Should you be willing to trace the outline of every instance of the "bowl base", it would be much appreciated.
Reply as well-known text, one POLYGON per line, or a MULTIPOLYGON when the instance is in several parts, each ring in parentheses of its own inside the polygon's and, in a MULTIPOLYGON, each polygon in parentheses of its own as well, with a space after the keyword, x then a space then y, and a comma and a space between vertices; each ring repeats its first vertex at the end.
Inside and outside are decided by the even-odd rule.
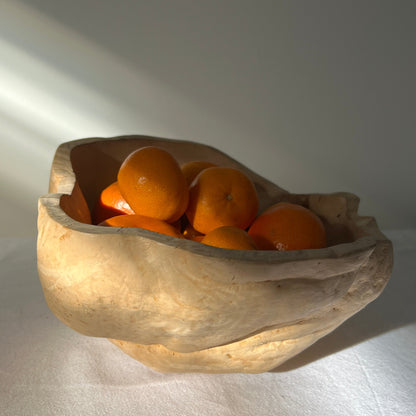
POLYGON ((192 352, 184 353, 173 351, 159 344, 146 345, 114 339, 108 340, 134 359, 159 372, 166 373, 189 373, 193 372, 206 373, 260 373, 272 370, 301 352, 321 338, 334 330, 339 324, 297 338, 281 340, 272 340, 281 337, 281 330, 277 329, 266 331, 233 343, 192 352))

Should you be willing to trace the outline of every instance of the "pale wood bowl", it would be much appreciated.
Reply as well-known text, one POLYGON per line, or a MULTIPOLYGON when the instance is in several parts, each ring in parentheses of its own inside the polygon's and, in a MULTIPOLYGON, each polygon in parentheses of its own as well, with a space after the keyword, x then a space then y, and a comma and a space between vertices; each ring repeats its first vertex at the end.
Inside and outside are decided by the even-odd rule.
POLYGON ((373 218, 357 216, 359 198, 349 193, 299 195, 287 192, 216 149, 197 143, 140 136, 127 136, 108 139, 92 138, 63 143, 57 150, 51 169, 49 194, 39 199, 38 233, 38 271, 46 300, 53 313, 68 326, 85 335, 108 338, 130 356, 157 370, 167 372, 261 372, 273 369, 330 332, 378 296, 386 284, 392 269, 392 245, 379 230, 373 218), (115 180, 119 166, 130 151, 146 145, 157 145, 169 151, 180 163, 198 159, 241 169, 251 177, 259 193, 260 210, 278 201, 291 201, 307 206, 322 218, 327 230, 329 246, 323 249, 284 252, 274 251, 246 251, 221 249, 140 229, 103 227, 89 224, 91 211, 101 189, 115 180))

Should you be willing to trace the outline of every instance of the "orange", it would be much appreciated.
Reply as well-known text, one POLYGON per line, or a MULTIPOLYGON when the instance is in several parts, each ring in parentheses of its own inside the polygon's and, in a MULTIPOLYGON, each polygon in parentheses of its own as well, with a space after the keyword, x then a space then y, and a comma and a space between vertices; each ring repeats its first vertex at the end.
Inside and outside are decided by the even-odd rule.
POLYGON ((235 226, 244 229, 248 227, 254 219, 257 213, 258 207, 258 196, 253 182, 242 172, 234 168, 220 167, 211 167, 201 171, 192 183, 189 189, 189 203, 186 211, 186 215, 193 228, 203 234, 206 234, 216 228, 223 226, 235 226))
POLYGON ((117 180, 104 189, 101 193, 99 199, 96 204, 93 211, 93 223, 98 224, 103 221, 107 219, 118 215, 127 214, 133 214, 135 213, 121 194, 119 188, 117 180))
POLYGON ((326 233, 322 222, 318 216, 310 210, 300 205, 290 203, 282 202, 273 205, 258 217, 249 228, 248 232, 255 242, 258 248, 262 250, 289 250, 312 249, 322 248, 326 246, 326 233))
POLYGON ((178 163, 172 155, 166 151, 160 148, 152 146, 148 146, 139 149, 133 152, 125 159, 120 168, 118 174, 118 180, 121 193, 136 214, 154 218, 166 221, 170 223, 174 222, 180 218, 186 209, 188 201, 188 187, 184 176, 178 163))
POLYGON ((183 238, 181 234, 175 229, 175 227, 161 220, 156 219, 139 215, 122 215, 109 218, 98 225, 102 226, 123 227, 128 227, 141 228, 167 235, 174 237, 183 238))
POLYGON ((209 167, 215 167, 216 165, 210 162, 204 161, 191 161, 186 163, 181 166, 181 169, 189 186, 198 174, 203 170, 209 167))
POLYGON ((251 250, 256 250, 257 248, 254 241, 246 231, 240 228, 231 226, 224 226, 215 229, 211 231, 206 235, 202 238, 201 242, 205 244, 217 247, 230 249, 251 250))

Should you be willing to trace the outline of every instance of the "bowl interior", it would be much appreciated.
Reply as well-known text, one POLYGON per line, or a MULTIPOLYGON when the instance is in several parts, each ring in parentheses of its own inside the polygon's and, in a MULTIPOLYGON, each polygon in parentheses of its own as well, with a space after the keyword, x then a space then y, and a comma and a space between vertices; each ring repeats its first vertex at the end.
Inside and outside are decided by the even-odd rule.
MULTIPOLYGON (((259 213, 274 203, 281 201, 295 202, 311 209, 323 220, 327 232, 328 246, 353 242, 364 235, 363 231, 358 227, 356 222, 359 199, 355 195, 347 193, 338 193, 322 195, 312 194, 293 194, 268 181, 231 157, 212 147, 193 142, 140 136, 109 139, 92 139, 82 140, 72 145, 69 152, 70 161, 75 178, 75 186, 71 194, 61 199, 61 207, 70 217, 82 222, 88 222, 89 215, 86 211, 91 212, 97 200, 102 189, 116 180, 119 167, 125 158, 133 151, 143 146, 156 145, 170 152, 180 164, 193 160, 205 160, 224 166, 237 168, 245 172, 253 181, 259 195, 259 213), (81 199, 85 198, 86 205, 81 199)), ((50 192, 60 192, 59 184, 50 187, 50 192)))

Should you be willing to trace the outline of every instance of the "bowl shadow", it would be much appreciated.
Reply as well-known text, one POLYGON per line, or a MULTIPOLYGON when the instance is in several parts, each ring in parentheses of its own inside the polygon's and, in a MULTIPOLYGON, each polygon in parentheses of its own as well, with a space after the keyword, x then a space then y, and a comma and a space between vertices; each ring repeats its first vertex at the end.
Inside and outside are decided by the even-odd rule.
POLYGON ((302 352, 271 371, 272 372, 284 372, 291 371, 335 353, 390 331, 416 322, 416 308, 414 304, 414 295, 416 291, 416 280, 412 273, 416 268, 416 259, 414 255, 414 250, 402 250, 395 253, 395 263, 392 275, 385 289, 379 297, 332 332, 302 352))

